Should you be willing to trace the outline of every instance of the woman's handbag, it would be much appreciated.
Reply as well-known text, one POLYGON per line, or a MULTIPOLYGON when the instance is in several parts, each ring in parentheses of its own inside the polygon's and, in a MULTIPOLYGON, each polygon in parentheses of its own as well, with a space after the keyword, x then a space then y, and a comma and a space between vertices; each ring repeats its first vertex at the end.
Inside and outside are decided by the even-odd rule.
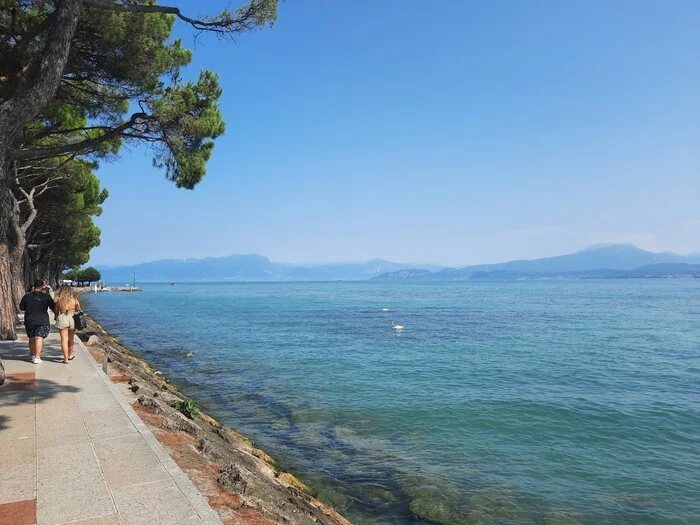
POLYGON ((73 315, 75 330, 84 330, 87 326, 87 318, 82 311, 75 312, 73 315))

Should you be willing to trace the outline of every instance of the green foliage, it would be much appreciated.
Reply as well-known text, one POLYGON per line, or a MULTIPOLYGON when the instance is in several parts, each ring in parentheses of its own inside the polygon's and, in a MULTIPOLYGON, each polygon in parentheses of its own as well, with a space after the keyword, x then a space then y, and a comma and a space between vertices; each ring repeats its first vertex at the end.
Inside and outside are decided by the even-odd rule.
POLYGON ((184 399, 186 400, 174 400, 171 404, 172 407, 175 408, 188 418, 192 419, 199 414, 199 405, 193 400, 189 398, 184 399))
MULTIPOLYGON (((100 187, 100 182, 93 172, 93 164, 80 160, 74 160, 61 164, 55 159, 51 159, 48 168, 56 169, 61 177, 53 182, 48 190, 35 198, 35 205, 40 212, 28 230, 27 237, 31 267, 45 267, 45 273, 53 275, 66 268, 80 267, 89 260, 89 251, 100 244, 100 229, 94 225, 93 217, 101 215, 102 204, 108 196, 108 192, 100 187)), ((25 183, 29 186, 35 184, 30 176, 25 183)))
POLYGON ((158 115, 158 120, 164 139, 154 158, 154 166, 165 169, 167 179, 176 183, 177 187, 191 189, 202 179, 206 172, 206 162, 210 159, 214 144, 212 139, 224 134, 225 126, 219 109, 218 100, 222 93, 217 75, 209 71, 202 71, 197 82, 189 82, 183 85, 176 85, 166 90, 164 96, 154 101, 152 105, 153 114, 158 115))
POLYGON ((93 267, 89 267, 84 269, 77 272, 77 280, 80 282, 87 282, 89 283, 99 281, 101 277, 101 275, 99 271, 93 267))
MULTIPOLYGON (((191 62, 193 52, 183 48, 181 39, 171 39, 171 32, 176 18, 172 14, 127 12, 92 7, 87 3, 83 8, 60 87, 53 100, 40 116, 27 126, 15 147, 26 155, 44 148, 87 156, 93 159, 113 159, 123 143, 141 143, 150 147, 154 166, 163 170, 166 177, 180 188, 192 189, 202 180, 214 147, 214 140, 225 132, 225 124, 218 105, 222 92, 217 74, 203 70, 196 81, 183 81, 181 70, 191 62), (86 144, 82 150, 76 144, 86 144)), ((234 11, 227 11, 206 19, 233 28, 232 33, 251 29, 275 22, 278 0, 255 0, 234 11)), ((43 50, 38 44, 22 50, 17 57, 19 46, 0 49, 0 63, 29 63, 43 50)), ((13 13, 25 29, 31 26, 30 17, 38 24, 49 12, 37 8, 13 13)), ((0 100, 3 87, 10 88, 10 82, 0 83, 0 100)))
MULTIPOLYGON (((27 250, 24 264, 36 271, 57 276, 62 269, 80 267, 88 261, 90 249, 100 244, 100 231, 91 220, 102 212, 101 206, 108 195, 94 174, 99 162, 116 160, 122 144, 150 147, 153 163, 179 188, 193 189, 206 174, 206 165, 212 154, 215 140, 225 132, 225 124, 218 104, 222 93, 218 76, 210 71, 201 71, 197 80, 183 80, 182 71, 192 61, 192 52, 184 48, 181 40, 170 38, 174 23, 189 24, 198 31, 211 31, 223 36, 234 36, 275 22, 279 0, 253 0, 237 9, 196 20, 162 12, 130 12, 129 8, 158 10, 159 6, 155 0, 136 0, 128 2, 83 3, 59 87, 52 99, 8 144, 8 157, 0 160, 19 170, 15 192, 22 220, 38 214, 26 232, 27 250), (38 188, 31 207, 24 195, 38 188)), ((46 60, 47 40, 57 2, 34 0, 0 0, 0 103, 13 99, 33 82, 32 73, 41 62, 46 60)), ((12 212, 2 209, 0 218, 12 212)), ((183 11, 194 7, 183 3, 183 11)))

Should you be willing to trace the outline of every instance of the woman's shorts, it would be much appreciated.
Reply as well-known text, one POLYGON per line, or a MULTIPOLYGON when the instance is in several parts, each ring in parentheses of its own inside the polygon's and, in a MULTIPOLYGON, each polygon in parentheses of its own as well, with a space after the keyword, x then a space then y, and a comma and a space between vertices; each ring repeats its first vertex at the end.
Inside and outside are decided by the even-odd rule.
POLYGON ((67 329, 74 330, 75 326, 72 312, 69 314, 60 314, 56 320, 56 326, 58 330, 67 329))
POLYGON ((26 333, 28 337, 40 337, 45 338, 49 335, 50 329, 50 325, 35 325, 33 326, 25 326, 26 333))

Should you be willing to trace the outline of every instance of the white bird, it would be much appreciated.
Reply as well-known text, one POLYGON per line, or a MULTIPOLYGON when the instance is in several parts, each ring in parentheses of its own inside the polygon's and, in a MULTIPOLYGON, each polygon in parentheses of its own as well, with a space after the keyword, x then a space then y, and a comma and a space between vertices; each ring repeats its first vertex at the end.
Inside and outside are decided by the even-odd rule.
POLYGON ((388 312, 389 310, 389 308, 385 308, 387 307, 383 308, 382 309, 383 312, 388 312))
POLYGON ((402 325, 397 325, 393 320, 392 323, 392 329, 396 331, 402 331, 404 330, 404 326, 402 325))

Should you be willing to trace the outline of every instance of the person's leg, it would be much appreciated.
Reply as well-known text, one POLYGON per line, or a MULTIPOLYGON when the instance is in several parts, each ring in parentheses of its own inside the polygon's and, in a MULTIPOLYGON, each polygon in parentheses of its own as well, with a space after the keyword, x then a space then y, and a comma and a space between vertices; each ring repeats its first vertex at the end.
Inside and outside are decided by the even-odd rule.
POLYGON ((69 353, 68 346, 68 334, 69 330, 66 328, 60 330, 61 346, 64 358, 64 363, 68 362, 69 353))
POLYGON ((28 341, 29 349, 31 358, 34 358, 36 356, 35 349, 35 342, 36 338, 31 336, 28 339, 28 341))
POLYGON ((68 329, 68 359, 72 359, 74 355, 75 331, 74 329, 73 329, 68 329))
POLYGON ((41 357, 41 353, 43 346, 43 337, 39 336, 38 336, 33 339, 35 339, 34 346, 34 355, 37 359, 41 357))

